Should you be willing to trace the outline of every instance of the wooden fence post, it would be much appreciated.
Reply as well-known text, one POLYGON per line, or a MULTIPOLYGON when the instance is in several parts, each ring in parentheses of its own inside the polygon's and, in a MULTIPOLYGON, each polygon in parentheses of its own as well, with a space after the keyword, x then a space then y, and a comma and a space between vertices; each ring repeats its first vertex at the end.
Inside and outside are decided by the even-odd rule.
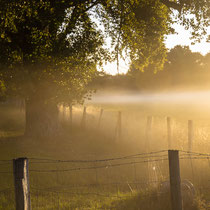
POLYGON ((167 117, 167 137, 168 145, 168 149, 171 149, 171 118, 169 117, 167 117))
POLYGON ((188 149, 191 153, 192 150, 193 142, 193 121, 192 120, 188 120, 188 149))
POLYGON ((73 118, 73 113, 72 109, 72 105, 71 103, 69 107, 70 111, 70 126, 72 126, 73 120, 72 122, 73 118))
POLYGON ((103 109, 101 109, 100 112, 98 123, 98 130, 100 128, 102 116, 103 114, 103 109))
POLYGON ((175 150, 170 150, 168 151, 169 165, 170 183, 171 201, 172 210, 181 210, 183 209, 182 202, 181 183, 180 173, 179 158, 179 151, 175 150))
POLYGON ((64 112, 65 107, 63 103, 62 105, 62 119, 64 122, 65 116, 65 110, 64 112))
MULTIPOLYGON (((146 125, 146 129, 145 133, 146 135, 145 142, 145 146, 147 154, 149 151, 150 153, 150 148, 152 133, 151 135, 152 129, 152 116, 148 116, 147 119, 146 125)), ((148 183, 150 184, 150 180, 152 179, 151 176, 151 168, 153 167, 151 162, 149 162, 149 157, 146 159, 148 160, 147 164, 147 168, 146 175, 148 183)))
POLYGON ((119 111, 118 116, 118 135, 119 141, 121 139, 122 133, 122 116, 121 111, 119 111))
POLYGON ((82 129, 85 129, 86 127, 86 107, 84 106, 82 119, 81 124, 82 129))
POLYGON ((147 118, 146 133, 146 146, 145 144, 147 152, 151 151, 150 150, 151 137, 152 135, 151 136, 152 128, 152 116, 148 116, 147 118))
POLYGON ((16 206, 16 210, 30 210, 31 208, 30 196, 29 183, 29 178, 28 163, 28 159, 26 158, 19 158, 13 160, 13 170, 14 178, 15 192, 16 206))
POLYGON ((122 135, 122 118, 121 111, 118 112, 118 116, 117 123, 115 133, 115 138, 116 140, 120 140, 122 135))
POLYGON ((63 107, 63 118, 65 122, 67 119, 67 109, 66 105, 64 106, 63 107))
MULTIPOLYGON (((193 128, 193 122, 192 120, 188 120, 188 151, 191 152, 192 152, 193 142, 193 137, 194 133, 193 128)), ((194 182, 195 176, 193 162, 191 158, 191 154, 189 154, 190 159, 190 163, 192 174, 192 178, 194 182)))

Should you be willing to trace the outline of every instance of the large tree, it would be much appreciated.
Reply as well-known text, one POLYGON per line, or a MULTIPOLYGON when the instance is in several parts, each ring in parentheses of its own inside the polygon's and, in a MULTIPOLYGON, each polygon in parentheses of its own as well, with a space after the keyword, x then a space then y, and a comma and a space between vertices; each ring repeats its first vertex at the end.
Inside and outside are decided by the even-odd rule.
POLYGON ((126 52, 126 56, 129 56, 136 68, 142 69, 150 64, 152 64, 156 70, 161 69, 165 61, 166 51, 164 44, 164 36, 172 31, 171 24, 175 21, 179 21, 188 28, 193 27, 192 37, 197 39, 205 34, 205 30, 209 23, 209 0, 174 0, 32 0, 28 1, 20 0, 0 0, 0 85, 1 96, 12 96, 21 97, 26 100, 26 133, 49 131, 57 127, 57 104, 63 102, 67 103, 77 99, 81 99, 87 91, 86 86, 91 79, 95 75, 97 68, 104 60, 113 59, 118 59, 122 52, 126 52), (112 50, 107 51, 104 46, 104 37, 110 37, 112 41, 112 50))

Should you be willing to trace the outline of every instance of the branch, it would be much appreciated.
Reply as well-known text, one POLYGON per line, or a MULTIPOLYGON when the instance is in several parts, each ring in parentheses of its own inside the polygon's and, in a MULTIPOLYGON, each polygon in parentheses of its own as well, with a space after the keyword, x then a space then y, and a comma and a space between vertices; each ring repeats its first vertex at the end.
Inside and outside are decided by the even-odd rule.
POLYGON ((172 8, 180 12, 182 8, 182 5, 171 1, 169 0, 159 0, 169 8, 172 8))
POLYGON ((101 1, 99 0, 95 0, 89 7, 85 8, 81 9, 83 10, 78 9, 78 4, 74 6, 76 7, 73 10, 73 12, 71 16, 71 19, 66 27, 65 32, 64 32, 60 35, 59 40, 64 40, 69 32, 72 30, 72 27, 73 29, 77 21, 80 16, 88 11, 95 6, 101 1))

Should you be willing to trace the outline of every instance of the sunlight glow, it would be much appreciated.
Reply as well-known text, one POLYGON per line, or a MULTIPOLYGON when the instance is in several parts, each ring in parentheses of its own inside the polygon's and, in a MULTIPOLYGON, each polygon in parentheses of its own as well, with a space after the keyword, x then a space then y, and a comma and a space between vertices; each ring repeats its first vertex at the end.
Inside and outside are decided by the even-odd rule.
MULTIPOLYGON (((199 52, 204 55, 210 52, 210 43, 207 43, 205 39, 205 38, 199 43, 197 43, 194 45, 191 44, 190 35, 190 31, 185 30, 183 26, 176 24, 174 24, 174 27, 176 31, 178 34, 170 35, 166 36, 166 47, 170 49, 171 48, 175 47, 177 45, 186 45, 190 47, 191 51, 195 52, 199 52)), ((210 35, 210 26, 207 31, 207 34, 210 35)))

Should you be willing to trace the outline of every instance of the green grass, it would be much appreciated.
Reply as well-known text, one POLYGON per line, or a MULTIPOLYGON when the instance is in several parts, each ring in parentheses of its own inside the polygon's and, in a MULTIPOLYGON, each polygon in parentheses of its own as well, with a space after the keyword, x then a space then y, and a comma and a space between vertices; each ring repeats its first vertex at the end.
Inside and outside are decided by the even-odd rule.
MULTIPOLYGON (((33 191, 32 189, 31 194, 31 203, 32 209, 39 210, 65 209, 78 210, 108 210, 112 209, 119 210, 171 210, 170 199, 170 194, 157 194, 157 192, 153 190, 147 191, 128 193, 122 193, 118 192, 117 194, 105 194, 108 196, 90 195, 72 195, 65 192, 63 193, 33 191)), ((200 196, 197 196, 193 202, 184 202, 184 210, 204 210, 210 207, 205 202, 200 196)), ((0 209, 5 210, 10 210, 14 209, 14 194, 10 193, 5 193, 4 195, 0 195, 0 209)))
MULTIPOLYGON (((87 129, 82 131, 79 126, 81 115, 80 108, 74 116, 74 120, 78 119, 76 126, 70 128, 68 121, 63 122, 63 126, 64 132, 60 135, 53 138, 32 138, 22 136, 24 128, 23 124, 24 120, 22 114, 16 110, 5 108, 0 112, 1 118, 0 123, 1 127, 0 150, 0 159, 11 159, 19 157, 61 159, 65 160, 72 159, 101 159, 111 157, 115 157, 145 152, 145 131, 146 117, 151 108, 148 108, 146 112, 141 112, 138 107, 130 109, 130 107, 113 107, 109 106, 104 114, 100 130, 96 130, 97 126, 98 115, 100 110, 93 107, 87 107, 87 129), (120 108, 123 112, 123 137, 119 143, 114 137, 114 129, 116 125, 117 112, 120 108), (8 115, 10 119, 6 119, 8 115)), ((130 184, 133 190, 133 194, 126 183, 146 181, 147 175, 145 164, 137 164, 97 170, 76 171, 74 172, 42 174, 30 172, 30 179, 32 207, 38 210, 58 209, 88 209, 145 210, 170 210, 170 202, 169 195, 159 195, 154 187, 149 191, 145 185, 136 187, 135 185, 130 184), (81 187, 78 185, 86 185, 100 183, 99 187, 81 187), (103 183, 119 183, 125 183, 122 185, 112 185, 102 186, 103 183), (51 192, 45 191, 46 188, 52 188, 51 192), (102 195, 95 195, 95 192, 102 195), (77 186, 72 189, 72 185, 77 186)), ((182 160, 181 165, 182 178, 192 179, 197 189, 204 187, 208 187, 209 173, 209 164, 207 160, 194 160, 194 177, 192 177, 192 171, 189 166, 189 162, 182 160)), ((167 141, 165 121, 165 116, 162 112, 162 115, 154 118, 153 129, 152 150, 158 150, 167 149, 167 141)), ((11 188, 11 192, 0 193, 0 209, 5 210, 9 210, 14 209, 13 175, 0 174, 0 189, 11 188)), ((174 130, 173 139, 174 143, 177 148, 186 149, 187 141, 187 115, 186 118, 176 122, 173 126, 174 130)), ((208 127, 197 127, 203 124, 198 120, 196 127, 194 147, 197 151, 208 152, 210 147, 208 140, 209 131, 208 127)), ((187 210, 200 210, 207 209, 210 198, 210 193, 201 189, 191 206, 184 209, 187 210)), ((63 169, 68 168, 83 167, 83 165, 62 163, 64 164, 32 164, 32 160, 30 163, 30 169, 63 169)), ((168 163, 165 161, 159 165, 161 173, 158 172, 158 180, 168 179, 168 163)), ((0 171, 8 171, 12 172, 12 162, 8 165, 1 165, 0 171)), ((100 166, 100 162, 95 165, 90 163, 87 167, 100 166)))

